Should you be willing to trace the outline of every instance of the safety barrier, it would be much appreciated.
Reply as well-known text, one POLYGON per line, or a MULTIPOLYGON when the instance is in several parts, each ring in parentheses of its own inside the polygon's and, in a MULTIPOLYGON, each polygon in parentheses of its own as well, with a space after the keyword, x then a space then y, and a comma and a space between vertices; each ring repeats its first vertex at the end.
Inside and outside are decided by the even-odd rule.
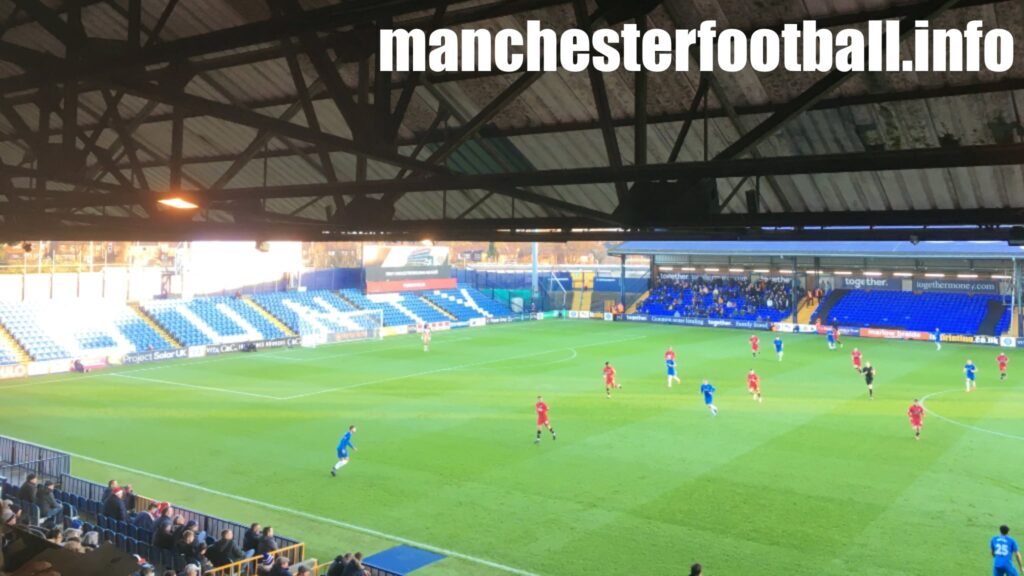
MULTIPOLYGON (((256 574, 256 570, 262 560, 261 556, 255 555, 253 557, 247 558, 234 563, 221 566, 205 572, 204 576, 239 576, 256 574)), ((305 544, 299 543, 277 549, 273 553, 275 560, 280 557, 287 557, 292 565, 303 561, 305 554, 305 544)))
MULTIPOLYGON (((0 436, 0 466, 9 472, 17 471, 24 474, 33 473, 44 479, 58 479, 70 471, 70 455, 43 447, 6 437, 0 436)), ((0 473, 0 475, 11 477, 13 475, 0 473)))

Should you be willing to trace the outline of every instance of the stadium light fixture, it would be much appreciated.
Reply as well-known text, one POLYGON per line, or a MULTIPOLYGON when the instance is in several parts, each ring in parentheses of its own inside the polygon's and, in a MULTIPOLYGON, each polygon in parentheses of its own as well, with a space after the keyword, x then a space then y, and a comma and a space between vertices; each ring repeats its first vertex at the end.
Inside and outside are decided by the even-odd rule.
POLYGON ((895 272, 894 271, 893 276, 898 277, 912 277, 913 275, 912 273, 908 272, 895 272))
POLYGON ((942 273, 926 273, 925 276, 929 278, 944 278, 946 274, 942 273))
POLYGON ((694 267, 680 267, 679 269, 680 271, 684 271, 691 272, 696 271, 696 268, 694 267))
POLYGON ((862 273, 864 276, 879 277, 883 275, 883 273, 879 271, 863 271, 862 273))
POLYGON ((742 268, 728 268, 729 272, 737 273, 746 271, 742 268))
POLYGON ((957 274, 957 278, 962 279, 974 279, 978 278, 978 274, 964 273, 960 273, 962 274, 957 274))
POLYGON ((674 271, 674 268, 673 267, 669 267, 663 266, 658 268, 661 271, 669 272, 674 271))
POLYGON ((198 209, 199 205, 191 199, 183 195, 171 195, 157 200, 158 203, 178 210, 191 210, 198 209))
POLYGON ((770 273, 770 270, 768 269, 755 269, 754 268, 753 273, 767 274, 770 273))
POLYGON ((992 280, 993 279, 1002 280, 1008 280, 1012 279, 1012 277, 1007 275, 998 274, 995 274, 991 275, 992 280))
POLYGON ((852 271, 840 270, 839 270, 832 272, 836 275, 845 276, 849 276, 853 274, 852 271))
POLYGON ((805 273, 808 275, 813 275, 818 274, 818 271, 814 270, 807 270, 805 273))
POLYGON ((783 269, 781 269, 777 271, 778 274, 785 275, 792 275, 794 272, 791 270, 783 269))
POLYGON ((721 270, 718 268, 705 268, 704 271, 709 272, 718 272, 721 270))

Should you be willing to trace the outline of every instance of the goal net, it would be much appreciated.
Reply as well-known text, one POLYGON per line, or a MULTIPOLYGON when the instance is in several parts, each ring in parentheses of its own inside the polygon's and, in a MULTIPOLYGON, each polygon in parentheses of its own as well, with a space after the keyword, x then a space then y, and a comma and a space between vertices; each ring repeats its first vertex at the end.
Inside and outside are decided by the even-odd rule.
POLYGON ((298 333, 302 347, 316 347, 323 344, 338 342, 374 339, 382 339, 383 315, 382 310, 363 310, 344 312, 337 311, 331 312, 304 310, 299 313, 298 333))

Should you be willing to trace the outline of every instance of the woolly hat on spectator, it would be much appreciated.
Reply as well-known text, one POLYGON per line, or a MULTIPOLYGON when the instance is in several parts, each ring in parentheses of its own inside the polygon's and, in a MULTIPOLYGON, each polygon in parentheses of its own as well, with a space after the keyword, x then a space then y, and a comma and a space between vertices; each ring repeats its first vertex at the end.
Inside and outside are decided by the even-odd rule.
POLYGON ((168 502, 164 501, 165 502, 160 502, 157 506, 159 511, 163 512, 165 510, 171 506, 168 502))
POLYGON ((272 555, 268 553, 264 553, 261 558, 261 563, 265 566, 269 566, 273 565, 274 560, 272 555))

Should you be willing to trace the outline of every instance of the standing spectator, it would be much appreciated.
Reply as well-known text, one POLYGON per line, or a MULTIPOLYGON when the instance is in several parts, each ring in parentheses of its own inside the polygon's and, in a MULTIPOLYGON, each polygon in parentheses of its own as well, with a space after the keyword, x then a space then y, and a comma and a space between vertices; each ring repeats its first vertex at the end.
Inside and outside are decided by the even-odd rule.
POLYGON ((152 531, 155 529, 156 523, 160 513, 158 504, 154 502, 150 502, 147 507, 147 510, 138 512, 133 519, 133 522, 136 527, 143 530, 152 531))
POLYGON ((29 504, 36 504, 37 486, 38 482, 36 474, 30 473, 20 488, 17 494, 17 498, 29 504))
POLYGON ((117 521, 127 521, 127 512, 124 500, 124 490, 120 488, 116 488, 103 504, 103 511, 104 515, 117 521))
POLYGON ((272 552, 278 549, 279 547, 278 543, 274 537, 273 527, 268 525, 263 530, 256 549, 256 554, 262 554, 272 552))
POLYGON ((261 527, 258 522, 254 522, 243 536, 242 549, 246 551, 252 550, 255 551, 258 547, 260 535, 261 527))
POLYGON ((116 479, 112 479, 108 481, 107 487, 104 491, 101 497, 101 503, 105 503, 113 493, 116 490, 120 488, 118 481, 116 479))
POLYGON ((57 502, 53 494, 54 483, 48 480, 37 487, 35 504, 40 508, 40 522, 59 516, 63 508, 57 502))
POLYGON ((172 548, 174 543, 173 534, 173 509, 170 505, 162 510, 160 518, 157 521, 154 530, 152 545, 164 550, 168 550, 172 548))
POLYGON ((233 539, 233 530, 225 529, 220 534, 220 539, 208 550, 207 555, 208 558, 214 566, 222 566, 236 562, 246 557, 245 553, 240 549, 233 539))

